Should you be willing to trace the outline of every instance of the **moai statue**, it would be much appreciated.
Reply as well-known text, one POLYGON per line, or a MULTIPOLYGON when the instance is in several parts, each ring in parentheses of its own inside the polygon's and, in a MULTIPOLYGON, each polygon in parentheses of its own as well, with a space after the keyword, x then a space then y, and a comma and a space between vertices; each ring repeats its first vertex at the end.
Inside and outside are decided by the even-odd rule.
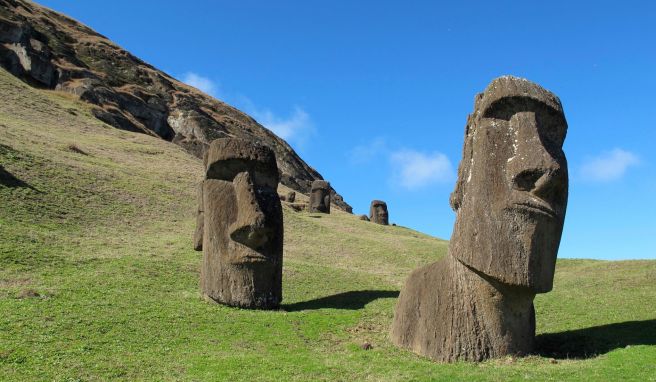
POLYGON ((330 202, 331 198, 330 191, 330 186, 329 182, 322 180, 316 180, 312 182, 311 189, 309 208, 309 212, 315 212, 330 214, 330 202))
POLYGON ((370 221, 378 224, 385 225, 389 225, 388 212, 386 202, 378 200, 372 200, 370 208, 370 221))
POLYGON ((296 198, 296 193, 294 191, 290 191, 286 196, 286 201, 290 203, 294 203, 296 198))
POLYGON ((201 269, 201 290, 204 295, 217 302, 228 305, 249 308, 272 309, 278 307, 282 298, 283 215, 281 204, 276 191, 279 179, 275 156, 270 148, 239 139, 225 138, 215 140, 209 145, 206 162, 206 178, 202 183, 202 194, 198 197, 202 202, 202 217, 198 224, 203 226, 202 241, 203 261, 201 269))
POLYGON ((536 293, 545 293, 552 289, 556 258, 564 222, 568 190, 567 164, 562 148, 567 126, 560 100, 552 93, 529 81, 513 77, 501 77, 493 81, 475 100, 474 112, 468 117, 462 161, 459 166, 457 183, 450 202, 457 216, 447 256, 438 262, 420 268, 411 273, 399 297, 391 332, 392 342, 438 361, 449 362, 460 360, 477 361, 512 354, 528 354, 535 348, 535 314, 533 302, 536 293))

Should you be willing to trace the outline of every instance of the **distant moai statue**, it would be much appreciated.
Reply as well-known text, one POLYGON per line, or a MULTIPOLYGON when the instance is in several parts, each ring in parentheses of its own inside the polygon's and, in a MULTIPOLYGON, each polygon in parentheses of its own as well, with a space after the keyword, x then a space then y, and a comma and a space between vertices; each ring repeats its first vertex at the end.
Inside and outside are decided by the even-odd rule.
POLYGON ((290 191, 286 196, 286 201, 290 203, 294 203, 296 199, 296 193, 294 191, 290 191))
POLYGON ((317 213, 323 213, 330 214, 330 203, 331 199, 330 186, 329 182, 322 180, 316 180, 312 182, 309 206, 309 212, 317 213))
POLYGON ((442 260, 415 270, 408 278, 398 300, 391 332, 392 342, 438 361, 450 362, 458 360, 477 361, 512 354, 527 354, 535 348, 535 314, 533 302, 536 293, 545 293, 552 289, 556 258, 564 222, 568 191, 567 163, 562 148, 567 126, 560 100, 554 94, 527 80, 513 77, 502 77, 494 80, 475 100, 474 112, 468 117, 463 154, 459 167, 457 183, 450 202, 457 215, 448 253, 442 260))
POLYGON ((389 219, 387 205, 384 201, 376 200, 372 200, 370 207, 370 221, 378 224, 385 225, 389 225, 389 219))
POLYGON ((201 184, 199 215, 196 236, 202 236, 202 247, 198 246, 195 238, 195 248, 203 250, 203 261, 201 269, 201 290, 204 295, 217 302, 228 305, 248 308, 271 309, 278 307, 282 299, 283 219, 281 204, 276 190, 279 182, 279 175, 273 150, 242 139, 223 138, 210 142, 205 161, 206 178, 201 184))

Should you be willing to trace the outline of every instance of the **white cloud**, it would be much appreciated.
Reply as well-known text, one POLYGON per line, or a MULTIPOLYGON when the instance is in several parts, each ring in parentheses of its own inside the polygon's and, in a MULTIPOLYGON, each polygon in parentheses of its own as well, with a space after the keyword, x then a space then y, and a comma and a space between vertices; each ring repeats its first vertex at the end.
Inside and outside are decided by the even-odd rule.
POLYGON ((314 125, 308 113, 300 107, 296 106, 288 117, 284 118, 266 108, 259 108, 246 96, 239 94, 223 94, 220 90, 220 84, 208 78, 191 71, 186 73, 182 77, 182 82, 194 87, 214 97, 220 97, 224 100, 238 107, 254 118, 262 125, 289 143, 303 147, 316 132, 314 125))
POLYGON ((192 72, 186 72, 182 78, 182 82, 194 87, 203 92, 214 97, 217 97, 219 88, 218 84, 207 77, 204 77, 196 73, 192 72))
POLYGON ((387 145, 385 139, 378 137, 373 139, 367 144, 358 145, 351 150, 348 154, 349 159, 352 163, 363 164, 369 162, 379 155, 387 151, 388 151, 387 145))
POLYGON ((259 110, 254 108, 250 112, 257 121, 261 124, 289 143, 294 143, 302 147, 316 132, 314 125, 308 113, 296 105, 292 114, 286 118, 280 117, 268 109, 259 110))
POLYGON ((444 154, 437 152, 427 154, 412 150, 405 149, 394 152, 390 155, 390 160, 393 169, 392 178, 392 183, 408 190, 415 190, 434 183, 445 182, 452 180, 454 173, 450 160, 444 154))
POLYGON ((637 155, 618 148, 603 153, 596 157, 590 158, 581 166, 580 171, 581 177, 586 180, 604 182, 616 180, 621 178, 629 167, 638 164, 640 161, 637 155))

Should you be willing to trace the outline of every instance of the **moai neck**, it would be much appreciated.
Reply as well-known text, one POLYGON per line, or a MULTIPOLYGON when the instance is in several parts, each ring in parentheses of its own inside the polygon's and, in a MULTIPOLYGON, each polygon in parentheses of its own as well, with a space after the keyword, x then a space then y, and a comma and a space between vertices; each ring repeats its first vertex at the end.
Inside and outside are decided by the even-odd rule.
POLYGON ((533 350, 535 339, 535 315, 533 306, 534 292, 527 288, 503 284, 465 265, 450 254, 447 257, 453 280, 454 291, 451 297, 453 302, 452 347, 448 358, 472 360, 476 361, 511 354, 528 354, 533 350))

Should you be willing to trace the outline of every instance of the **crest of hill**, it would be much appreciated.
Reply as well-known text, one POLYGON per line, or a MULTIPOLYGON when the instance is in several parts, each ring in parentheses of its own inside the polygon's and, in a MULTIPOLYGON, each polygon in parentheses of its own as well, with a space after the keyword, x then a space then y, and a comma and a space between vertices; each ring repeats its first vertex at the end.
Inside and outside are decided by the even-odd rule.
MULTIPOLYGON (((210 141, 223 137, 235 137, 251 140, 270 147, 274 150, 283 185, 302 193, 309 193, 312 180, 324 179, 316 170, 303 161, 287 143, 246 114, 179 81, 139 59, 91 29, 61 14, 25 0, 0 0, 0 65, 32 86, 68 92, 93 105, 92 112, 96 118, 119 129, 148 134, 173 142, 200 158, 210 141)), ((351 213, 351 208, 333 188, 333 203, 339 208, 351 213)))

